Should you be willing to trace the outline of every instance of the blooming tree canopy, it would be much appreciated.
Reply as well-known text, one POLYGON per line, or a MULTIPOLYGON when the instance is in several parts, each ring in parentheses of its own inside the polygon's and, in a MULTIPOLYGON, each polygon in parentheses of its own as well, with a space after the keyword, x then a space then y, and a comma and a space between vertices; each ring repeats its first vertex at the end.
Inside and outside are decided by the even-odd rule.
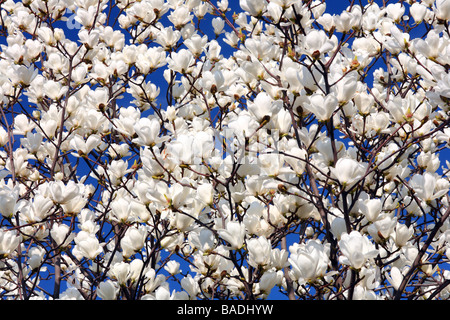
POLYGON ((0 295, 4 299, 266 299, 276 293, 290 299, 449 299, 450 295, 450 162, 445 160, 450 148, 450 0, 370 1, 364 6, 352 0, 344 11, 330 13, 324 0, 212 0, 38 0, 16 1, 1 1, 0 8, 0 295))

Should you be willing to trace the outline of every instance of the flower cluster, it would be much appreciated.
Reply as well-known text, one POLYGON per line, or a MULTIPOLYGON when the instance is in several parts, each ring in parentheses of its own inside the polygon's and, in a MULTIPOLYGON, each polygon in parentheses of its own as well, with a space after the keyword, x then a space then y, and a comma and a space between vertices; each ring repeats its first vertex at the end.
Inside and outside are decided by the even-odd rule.
POLYGON ((341 13, 329 13, 326 1, 240 0, 236 8, 227 0, 116 0, 55 0, 17 1, 2 2, 0 33, 0 297, 7 299, 264 299, 278 293, 292 299, 448 299, 450 295, 450 189, 448 153, 450 146, 450 0, 403 1, 384 5, 375 0, 363 7, 353 2, 341 13), (72 19, 79 28, 64 26, 72 19))

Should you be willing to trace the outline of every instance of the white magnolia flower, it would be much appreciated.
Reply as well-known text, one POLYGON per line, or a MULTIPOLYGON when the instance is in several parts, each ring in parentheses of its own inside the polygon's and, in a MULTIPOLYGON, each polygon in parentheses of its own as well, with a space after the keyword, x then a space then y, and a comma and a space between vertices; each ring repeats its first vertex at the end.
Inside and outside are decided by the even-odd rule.
POLYGON ((150 119, 148 118, 141 118, 134 126, 135 131, 138 136, 138 138, 132 140, 136 143, 143 146, 148 146, 152 147, 153 145, 162 141, 159 137, 161 127, 159 121, 155 118, 150 119))
POLYGON ((262 1, 254 0, 240 0, 239 3, 241 8, 253 16, 258 16, 262 14, 265 10, 266 6, 266 2, 262 1))
POLYGON ((63 204, 67 203, 76 197, 81 194, 81 189, 79 185, 71 180, 66 184, 61 181, 50 181, 48 190, 50 198, 56 203, 63 204))
POLYGON ((128 280, 130 277, 130 266, 127 262, 121 261, 122 262, 114 263, 112 267, 108 273, 110 274, 113 279, 117 281, 119 285, 125 285, 128 280))
POLYGON ((414 229, 412 225, 411 224, 408 228, 405 224, 398 222, 397 223, 395 227, 395 231, 392 235, 393 239, 395 243, 398 247, 402 247, 406 245, 409 240, 411 240, 412 237, 414 233, 414 229))
POLYGON ((216 240, 213 232, 210 230, 206 228, 202 228, 199 230, 193 231, 189 233, 188 239, 189 243, 192 247, 204 252, 207 252, 213 249, 216 245, 216 240))
POLYGON ((200 287, 197 281, 190 275, 186 276, 188 277, 183 277, 182 281, 181 279, 181 284, 182 288, 186 291, 191 299, 194 299, 200 291, 200 287))
POLYGON ((425 172, 423 175, 419 174, 415 174, 411 179, 410 183, 410 187, 412 188, 419 198, 423 199, 424 201, 428 201, 439 198, 446 194, 449 190, 450 186, 447 180, 443 179, 437 179, 435 174, 425 172))
POLYGON ((342 234, 338 244, 342 254, 339 258, 339 261, 344 264, 352 267, 355 269, 359 269, 363 267, 367 262, 375 257, 378 253, 378 251, 368 238, 357 231, 352 231, 350 234, 346 233, 342 234))
POLYGON ((304 42, 305 50, 307 54, 314 57, 318 57, 322 54, 327 53, 333 49, 335 45, 334 41, 328 37, 324 31, 320 30, 312 30, 307 34, 304 42))
POLYGON ((337 12, 326 1, 272 0, 171 0, 117 1, 112 11, 106 0, 46 1, 2 1, 0 53, 0 281, 2 295, 11 299, 176 299, 271 298, 276 286, 299 299, 334 298, 385 300, 394 298, 450 298, 450 287, 439 286, 450 278, 450 271, 443 271, 450 252, 450 227, 447 219, 450 161, 445 161, 445 150, 450 144, 449 112, 450 92, 449 0, 434 0, 355 3, 337 12), (419 277, 404 277, 412 267, 421 271, 419 277))
POLYGON ((1 229, 0 230, 0 257, 6 257, 12 254, 18 247, 22 240, 22 237, 19 235, 15 235, 17 234, 13 231, 9 231, 3 228, 1 229))
POLYGON ((302 282, 315 281, 317 278, 325 276, 328 268, 329 260, 329 248, 327 248, 318 242, 313 240, 304 245, 297 247, 290 247, 291 254, 289 260, 294 278, 302 282))
POLYGON ((249 261, 248 259, 249 264, 256 268, 261 267, 265 268, 269 266, 272 248, 269 240, 262 236, 258 237, 247 240, 247 249, 249 253, 249 261))
POLYGON ((172 11, 168 18, 174 25, 176 29, 180 29, 181 28, 189 22, 191 21, 192 17, 188 8, 189 7, 183 6, 179 6, 173 11, 172 11))
POLYGON ((147 232, 144 228, 140 228, 130 227, 125 233, 124 237, 120 241, 123 252, 124 257, 129 257, 144 247, 147 236, 147 232))
POLYGON ((184 49, 181 49, 181 50, 177 52, 172 54, 170 58, 168 58, 168 65, 171 70, 178 72, 182 74, 189 73, 193 70, 194 57, 192 53, 188 50, 184 49))
POLYGON ((67 87, 60 85, 62 84, 53 80, 48 80, 44 85, 43 90, 44 88, 44 94, 48 96, 50 98, 54 100, 58 100, 59 99, 65 94, 68 89, 67 87))
POLYGON ((256 97, 253 102, 248 102, 248 108, 251 113, 255 116, 258 121, 261 121, 264 117, 268 116, 272 118, 276 114, 278 113, 282 106, 281 101, 275 101, 265 92, 261 92, 256 97))
POLYGON ((206 205, 212 205, 213 203, 214 189, 212 184, 208 183, 203 183, 197 187, 197 197, 206 205))
POLYGON ((391 235, 394 231, 396 224, 397 223, 396 218, 391 218, 390 216, 386 215, 385 216, 380 218, 369 226, 367 230, 374 240, 376 243, 384 242, 389 239, 391 235))
POLYGON ((305 104, 305 108, 316 116, 318 120, 322 121, 326 121, 332 117, 333 113, 338 107, 338 100, 334 94, 330 94, 324 97, 322 94, 315 94, 309 98, 309 104, 305 104))
POLYGON ((348 189, 352 187, 356 183, 363 179, 365 175, 366 171, 366 163, 361 163, 351 158, 340 158, 336 163, 334 168, 330 168, 330 169, 335 177, 343 187, 348 189))
POLYGON ((99 146, 101 142, 101 138, 98 134, 88 135, 90 136, 86 139, 85 139, 79 135, 75 135, 70 141, 70 143, 71 147, 81 155, 86 155, 99 146))
POLYGON ((111 216, 114 220, 122 222, 128 221, 133 218, 132 217, 132 203, 129 198, 121 197, 118 198, 111 202, 111 216))
POLYGON ((420 3, 416 2, 412 4, 409 10, 411 15, 417 24, 421 23, 425 17, 427 11, 427 7, 420 3))
POLYGON ((172 260, 170 261, 168 261, 164 268, 168 273, 172 275, 176 275, 181 271, 180 268, 180 263, 176 261, 172 260))
POLYGON ((226 241, 230 244, 230 248, 237 250, 241 248, 243 246, 246 233, 245 225, 239 222, 235 221, 228 221, 225 229, 220 229, 219 232, 220 237, 226 241))
POLYGON ((437 18, 445 21, 446 20, 450 20, 450 4, 448 0, 436 0, 435 7, 436 5, 436 10, 435 10, 437 18))
POLYGON ((392 267, 390 274, 386 274, 386 276, 388 280, 394 288, 396 290, 398 289, 401 284, 403 280, 403 276, 400 270, 396 267, 392 267))
POLYGON ((13 215, 16 211, 16 207, 18 200, 19 197, 18 188, 15 188, 12 190, 8 188, 4 187, 0 191, 0 212, 4 217, 9 218, 13 216, 13 215))
POLYGON ((360 211, 365 217, 368 221, 372 222, 376 221, 381 213, 382 209, 382 203, 381 199, 369 199, 365 200, 361 200, 358 206, 360 211))
POLYGON ((265 294, 269 294, 275 285, 279 284, 282 277, 282 271, 278 271, 271 270, 264 272, 258 284, 259 286, 259 291, 265 294))
POLYGON ((103 281, 105 282, 100 283, 96 291, 98 296, 103 300, 116 300, 120 289, 116 282, 113 281, 108 279, 109 280, 103 281))
POLYGON ((100 244, 98 240, 95 236, 84 231, 80 231, 74 239, 76 244, 74 248, 73 247, 73 252, 74 256, 81 260, 84 257, 90 260, 94 260, 99 254, 103 252, 103 249, 100 244))
POLYGON ((55 241, 58 246, 67 247, 72 241, 75 237, 75 235, 67 224, 59 224, 55 223, 50 231, 52 239, 55 241))

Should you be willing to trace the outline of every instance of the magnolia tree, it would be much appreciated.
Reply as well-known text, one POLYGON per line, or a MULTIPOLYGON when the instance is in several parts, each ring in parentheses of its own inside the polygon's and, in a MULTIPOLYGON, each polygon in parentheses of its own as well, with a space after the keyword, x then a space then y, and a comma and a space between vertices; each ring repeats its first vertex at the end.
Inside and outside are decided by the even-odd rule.
POLYGON ((401 1, 397 3, 349 1, 344 12, 331 12, 324 0, 241 0, 232 4, 225 0, 101 0, 64 0, 10 1, 1 1, 0 107, 0 296, 7 299, 264 299, 273 297, 295 299, 448 299, 450 295, 450 223, 449 174, 450 106, 450 0, 401 1))

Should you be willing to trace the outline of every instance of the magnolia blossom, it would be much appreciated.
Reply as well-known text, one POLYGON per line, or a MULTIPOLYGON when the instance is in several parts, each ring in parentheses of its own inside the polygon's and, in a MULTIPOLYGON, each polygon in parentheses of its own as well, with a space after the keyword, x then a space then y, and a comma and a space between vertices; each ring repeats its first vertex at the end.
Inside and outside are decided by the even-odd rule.
POLYGON ((194 61, 192 53, 188 50, 182 49, 177 53, 173 54, 172 57, 168 59, 168 64, 170 69, 177 72, 182 73, 182 74, 191 72, 192 68, 192 65, 194 61))
POLYGON ((442 20, 448 20, 450 17, 450 4, 447 2, 449 1, 441 0, 437 0, 435 5, 436 5, 436 17, 442 20))
POLYGON ((57 181, 49 183, 49 189, 50 197, 55 203, 63 204, 67 203, 78 195, 79 195, 81 191, 79 185, 71 181, 66 185, 61 181, 57 181))
POLYGON ((250 102, 248 107, 250 112, 255 116, 258 121, 260 121, 265 117, 272 117, 280 110, 281 106, 281 101, 274 101, 266 92, 260 92, 253 102, 250 102))
POLYGON ((103 252, 102 248, 98 240, 95 236, 84 231, 80 231, 74 239, 76 244, 73 250, 74 255, 79 259, 84 257, 91 260, 95 259, 99 254, 103 252))
POLYGON ((394 230, 396 223, 396 219, 386 215, 386 216, 379 218, 372 224, 368 227, 368 231, 369 233, 373 238, 376 242, 382 242, 386 241, 390 237, 394 230))
POLYGON ((214 234, 211 230, 204 228, 202 228, 202 229, 196 232, 191 232, 189 235, 189 243, 193 248, 197 248, 198 250, 206 252, 213 249, 216 245, 214 234))
POLYGON ((234 249, 239 249, 242 247, 246 233, 245 226, 239 222, 231 221, 226 224, 226 229, 219 230, 219 233, 221 237, 229 243, 230 243, 230 247, 234 249))
POLYGON ((54 224, 50 232, 53 240, 55 241, 57 245, 64 247, 68 246, 75 237, 75 236, 71 231, 69 226, 64 224, 54 224))
POLYGON ((339 259, 342 264, 349 265, 356 269, 360 269, 369 259, 373 259, 378 253, 373 244, 367 237, 356 231, 352 231, 351 234, 345 233, 341 235, 341 240, 339 240, 339 246, 341 250, 343 255, 339 259))
POLYGON ((103 300, 116 300, 118 292, 119 292, 119 288, 116 283, 110 280, 106 280, 105 282, 100 283, 97 289, 97 293, 99 297, 103 300))
POLYGON ((289 261, 292 266, 292 273, 295 279, 297 279, 301 282, 315 281, 317 278, 325 276, 328 268, 329 260, 329 255, 328 250, 330 249, 323 246, 323 245, 315 241, 309 241, 305 246, 299 247, 290 247, 291 254, 289 261))
POLYGON ((411 186, 417 195, 422 199, 426 201, 432 200, 438 198, 442 196, 448 192, 450 186, 447 180, 437 180, 435 175, 428 172, 424 173, 426 174, 420 175, 414 175, 411 179, 411 186))
POLYGON ((74 149, 81 155, 85 155, 89 154, 92 150, 96 148, 100 145, 101 139, 98 135, 90 135, 86 140, 79 136, 74 137, 71 141, 71 144, 74 149))
POLYGON ((158 138, 160 131, 160 124, 158 120, 154 118, 153 119, 145 118, 141 118, 138 123, 134 127, 135 131, 138 137, 135 142, 141 145, 148 146, 152 146, 162 140, 158 138))
POLYGON ((130 265, 127 263, 122 261, 122 262, 114 264, 114 265, 110 271, 111 277, 117 281, 119 285, 125 285, 128 280, 130 276, 130 265))
POLYGON ((14 250, 16 250, 21 242, 21 237, 20 235, 16 235, 13 231, 9 231, 4 229, 0 229, 0 256, 3 257, 8 256, 13 253, 14 250))
POLYGON ((249 264, 255 267, 267 267, 270 261, 271 245, 269 241, 265 237, 260 236, 260 237, 251 239, 247 241, 247 248, 249 252, 249 264))
POLYGON ((389 282, 391 283, 394 288, 395 289, 397 290, 401 284, 403 280, 403 276, 401 272, 397 267, 393 267, 391 270, 390 274, 388 277, 389 282))
POLYGON ((330 94, 325 97, 320 94, 316 94, 309 98, 310 103, 305 106, 308 110, 316 115, 319 120, 325 121, 331 118, 338 105, 338 101, 336 97, 330 94))
POLYGON ((57 100, 61 98, 64 94, 67 89, 66 87, 61 86, 61 84, 55 81, 51 80, 48 80, 44 85, 43 90, 44 88, 44 93, 50 98, 54 100, 57 100))
POLYGON ((212 185, 208 183, 206 183, 199 185, 197 188, 197 195, 202 202, 207 205, 209 205, 213 204, 214 189, 212 185))
POLYGON ((425 16, 427 11, 427 7, 424 5, 420 3, 413 3, 410 8, 410 12, 416 23, 421 23, 423 20, 425 16))
POLYGON ((279 284, 281 276, 281 271, 266 271, 262 276, 259 283, 258 282, 259 290, 263 293, 270 293, 274 286, 279 284))
MULTIPOLYGON (((181 270, 178 268, 180 268, 180 264, 176 261, 169 261, 164 268, 168 271, 169 274, 174 275, 178 274, 181 270)), ((132 260, 135 261, 137 260, 132 260)))
POLYGON ((336 163, 334 168, 331 168, 333 174, 344 188, 351 188, 354 184, 363 179, 366 172, 366 165, 355 160, 350 158, 340 158, 336 163))
POLYGON ((396 226, 395 227, 395 232, 392 236, 395 242, 395 243, 398 247, 402 247, 406 245, 409 240, 410 240, 414 233, 414 228, 411 226, 407 227, 405 224, 399 223, 397 222, 396 226))
POLYGON ((368 221, 372 222, 377 221, 382 209, 382 203, 380 199, 368 199, 366 200, 362 200, 359 204, 359 208, 361 212, 366 218, 368 221))
POLYGON ((9 190, 5 188, 4 190, 0 191, 0 208, 2 216, 7 217, 11 217, 15 212, 16 207, 18 198, 18 190, 9 190))
POLYGON ((128 220, 131 219, 131 212, 132 208, 131 206, 132 204, 130 200, 125 198, 120 198, 111 203, 111 213, 113 218, 119 221, 123 222, 128 220))
POLYGON ((129 228, 126 232, 124 236, 121 240, 121 244, 123 251, 124 257, 128 257, 137 252, 145 245, 145 241, 147 236, 147 233, 145 229, 141 228, 129 228))
POLYGON ((266 6, 264 2, 259 1, 255 0, 240 0, 239 3, 242 9, 249 13, 250 15, 254 16, 258 16, 264 12, 266 6))
POLYGON ((0 298, 20 300, 208 299, 389 300, 448 299, 450 272, 446 271, 450 250, 449 197, 450 183, 447 150, 450 145, 450 46, 449 29, 450 5, 448 0, 352 2, 338 10, 332 1, 260 0, 173 0, 117 1, 110 7, 106 1, 27 1, 2 1, 0 43, 0 277, 0 298))
POLYGON ((181 285, 182 287, 188 294, 192 299, 197 296, 197 295, 200 291, 200 286, 199 288, 198 282, 189 275, 188 277, 184 277, 181 281, 181 285))

